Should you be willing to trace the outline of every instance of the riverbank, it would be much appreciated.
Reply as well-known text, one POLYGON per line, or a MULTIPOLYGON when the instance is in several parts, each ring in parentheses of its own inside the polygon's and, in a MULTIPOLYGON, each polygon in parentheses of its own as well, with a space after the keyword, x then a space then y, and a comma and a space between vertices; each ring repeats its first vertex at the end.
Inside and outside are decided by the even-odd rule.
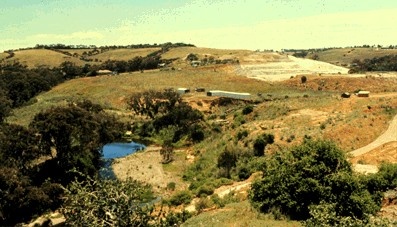
POLYGON ((123 180, 127 179, 129 177, 136 180, 151 184, 155 192, 159 192, 164 190, 169 182, 178 182, 179 180, 177 177, 170 174, 165 171, 162 162, 161 164, 162 158, 159 151, 162 147, 152 146, 148 146, 145 150, 137 152, 121 158, 114 159, 112 165, 113 171, 117 178, 123 180))

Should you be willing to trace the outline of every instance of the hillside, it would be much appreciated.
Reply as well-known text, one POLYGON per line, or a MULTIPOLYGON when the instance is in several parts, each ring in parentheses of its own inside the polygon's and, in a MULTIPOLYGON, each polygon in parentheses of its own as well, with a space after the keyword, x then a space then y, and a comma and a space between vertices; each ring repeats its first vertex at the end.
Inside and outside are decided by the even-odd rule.
MULTIPOLYGON (((318 60, 326 62, 337 65, 342 65, 349 66, 354 59, 364 60, 387 55, 393 55, 397 54, 397 49, 391 49, 371 48, 342 48, 338 49, 332 49, 324 51, 320 51, 315 53, 319 56, 318 60)), ((308 57, 310 58, 313 54, 309 54, 308 57)))
MULTIPOLYGON (((351 152, 374 141, 388 129, 390 121, 397 115, 397 73, 347 75, 347 68, 308 59, 298 59, 290 56, 272 52, 256 52, 245 50, 226 50, 191 47, 170 48, 172 49, 162 55, 162 59, 178 59, 170 64, 177 69, 158 69, 124 73, 112 76, 81 77, 69 80, 56 86, 49 91, 39 94, 29 104, 14 110, 13 115, 7 118, 7 122, 27 126, 36 114, 50 107, 62 105, 84 99, 88 99, 102 105, 108 113, 113 113, 122 121, 132 123, 142 121, 141 117, 126 109, 128 97, 133 94, 151 89, 156 90, 189 88, 191 92, 182 95, 183 100, 203 114, 208 132, 211 136, 199 143, 178 144, 175 153, 175 160, 168 164, 161 164, 160 145, 155 143, 144 152, 118 159, 113 165, 117 178, 124 179, 130 177, 152 184, 155 191, 167 199, 179 191, 189 189, 189 183, 186 179, 190 166, 195 167, 197 176, 202 174, 212 181, 219 170, 216 163, 220 154, 227 144, 238 148, 240 152, 251 149, 254 141, 264 133, 274 135, 274 143, 266 146, 265 154, 271 154, 283 148, 299 144, 306 138, 333 140, 344 152, 351 152), (208 97, 205 92, 194 92, 197 87, 207 90, 223 90, 237 92, 247 92, 251 94, 250 101, 235 100, 227 102, 218 97, 208 97), (201 59, 212 57, 216 59, 237 59, 239 63, 212 64, 193 67, 184 58, 191 53, 195 54, 201 59), (343 92, 353 93, 358 90, 370 90, 370 97, 364 98, 353 95, 349 98, 340 98, 343 92), (252 106, 252 112, 243 115, 243 110, 248 106, 252 106), (175 191, 171 191, 166 188, 172 181, 175 185, 175 191), (302 82, 301 76, 307 77, 307 81, 302 82)), ((221 222, 226 226, 234 224, 238 226, 300 226, 301 223, 275 220, 274 216, 259 214, 251 208, 246 198, 248 183, 239 182, 235 175, 231 181, 216 189, 215 193, 226 196, 230 204, 218 209, 210 205, 200 214, 186 222, 186 226, 197 226, 199 222, 208 225, 217 225, 221 222), (234 186, 241 184, 247 186, 241 190, 234 186), (236 189, 237 193, 227 193, 236 189)), ((16 51, 13 58, 21 60, 30 67, 60 64, 62 60, 69 59, 80 66, 85 62, 54 51, 41 49, 16 51)), ((351 160, 352 163, 366 163, 378 166, 383 159, 397 163, 397 156, 392 155, 396 147, 395 142, 389 142, 351 160)), ((103 60, 127 60, 136 56, 145 56, 158 48, 122 49, 111 50, 89 57, 103 60)), ((81 55, 85 50, 63 50, 81 55)), ((188 207, 195 210, 198 197, 188 207)), ((184 209, 183 205, 174 209, 178 211, 184 209)), ((364 56, 364 52, 356 55, 364 56)), ((209 185, 214 182, 204 182, 209 185)), ((336 51, 333 57, 337 58, 336 51)))
POLYGON ((90 59, 97 59, 102 62, 108 60, 120 60, 127 61, 132 59, 135 57, 144 57, 153 52, 160 50, 160 48, 143 48, 141 49, 117 49, 109 50, 99 54, 88 57, 90 59))
POLYGON ((8 56, 10 55, 7 53, 3 53, 5 52, 1 53, 0 54, 0 61, 4 59, 8 56))
POLYGON ((15 51, 15 56, 6 60, 7 62, 17 61, 24 65, 26 65, 30 68, 38 67, 43 66, 52 68, 53 67, 58 67, 62 63, 66 61, 72 62, 79 66, 83 66, 86 62, 74 57, 68 56, 61 53, 46 49, 30 49, 26 50, 15 51))

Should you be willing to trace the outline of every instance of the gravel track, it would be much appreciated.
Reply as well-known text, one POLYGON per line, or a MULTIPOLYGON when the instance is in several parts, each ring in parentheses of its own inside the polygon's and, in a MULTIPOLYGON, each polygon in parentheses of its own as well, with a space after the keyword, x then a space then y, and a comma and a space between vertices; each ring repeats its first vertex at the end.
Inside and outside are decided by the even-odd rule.
POLYGON ((350 152, 350 154, 354 157, 364 154, 386 143, 394 141, 397 141, 397 115, 396 115, 391 122, 387 130, 380 136, 375 140, 369 144, 365 146, 350 152))

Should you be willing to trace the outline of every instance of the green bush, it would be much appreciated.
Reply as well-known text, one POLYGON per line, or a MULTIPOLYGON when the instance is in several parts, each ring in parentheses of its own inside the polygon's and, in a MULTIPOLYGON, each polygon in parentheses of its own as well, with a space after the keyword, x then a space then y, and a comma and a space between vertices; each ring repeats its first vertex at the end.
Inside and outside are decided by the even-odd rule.
POLYGON ((176 186, 176 183, 174 182, 169 182, 167 185, 167 190, 169 190, 174 191, 176 186))
POLYGON ((178 192, 172 196, 169 200, 170 204, 174 206, 178 206, 182 204, 189 204, 191 202, 192 198, 192 196, 190 192, 185 190, 183 191, 178 192))
POLYGON ((201 197, 203 197, 211 195, 214 193, 215 188, 214 186, 209 184, 205 184, 198 188, 196 195, 196 196, 201 197))
POLYGON ((157 221, 152 214, 153 209, 150 204, 154 199, 152 192, 151 187, 130 179, 125 181, 113 180, 96 180, 88 179, 85 183, 73 182, 71 183, 65 195, 65 202, 61 210, 65 217, 67 226, 147 226, 151 223, 157 221))
POLYGON ((207 198, 200 198, 195 205, 196 210, 200 213, 201 212, 205 209, 212 207, 214 204, 214 203, 211 199, 207 198))
POLYGON ((337 216, 346 217, 354 217, 360 219, 364 219, 379 210, 380 208, 363 183, 357 176, 353 175, 350 163, 347 161, 345 153, 334 144, 327 141, 316 141, 306 140, 303 144, 275 154, 267 159, 265 166, 262 169, 263 175, 261 179, 253 182, 249 197, 252 204, 262 212, 268 212, 272 209, 278 208, 281 213, 286 215, 293 219, 304 220, 310 217, 310 205, 319 205, 322 201, 335 204, 335 211, 337 216))
POLYGON ((242 111, 242 114, 245 115, 249 114, 249 113, 253 112, 254 106, 250 105, 249 105, 245 107, 244 107, 242 111))
POLYGON ((242 130, 244 131, 239 131, 237 134, 237 141, 239 141, 243 138, 247 137, 249 133, 247 130, 242 130))
POLYGON ((264 134, 256 138, 256 139, 253 146, 254 150, 254 155, 257 156, 262 156, 264 155, 264 151, 267 145, 270 144, 274 143, 274 135, 270 134, 264 134))

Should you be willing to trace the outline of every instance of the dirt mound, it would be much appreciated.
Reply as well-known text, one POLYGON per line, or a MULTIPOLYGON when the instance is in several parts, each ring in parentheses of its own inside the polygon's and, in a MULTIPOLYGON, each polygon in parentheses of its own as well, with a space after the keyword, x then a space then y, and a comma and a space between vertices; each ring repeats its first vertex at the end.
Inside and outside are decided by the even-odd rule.
POLYGON ((301 82, 301 75, 282 82, 281 83, 286 86, 292 88, 296 88, 302 90, 311 90, 316 91, 320 90, 327 91, 353 92, 359 90, 367 90, 372 93, 383 92, 397 92, 397 80, 392 78, 369 76, 362 75, 360 76, 354 75, 354 77, 351 75, 339 75, 337 76, 328 74, 320 75, 306 75, 307 81, 304 83, 301 82))

